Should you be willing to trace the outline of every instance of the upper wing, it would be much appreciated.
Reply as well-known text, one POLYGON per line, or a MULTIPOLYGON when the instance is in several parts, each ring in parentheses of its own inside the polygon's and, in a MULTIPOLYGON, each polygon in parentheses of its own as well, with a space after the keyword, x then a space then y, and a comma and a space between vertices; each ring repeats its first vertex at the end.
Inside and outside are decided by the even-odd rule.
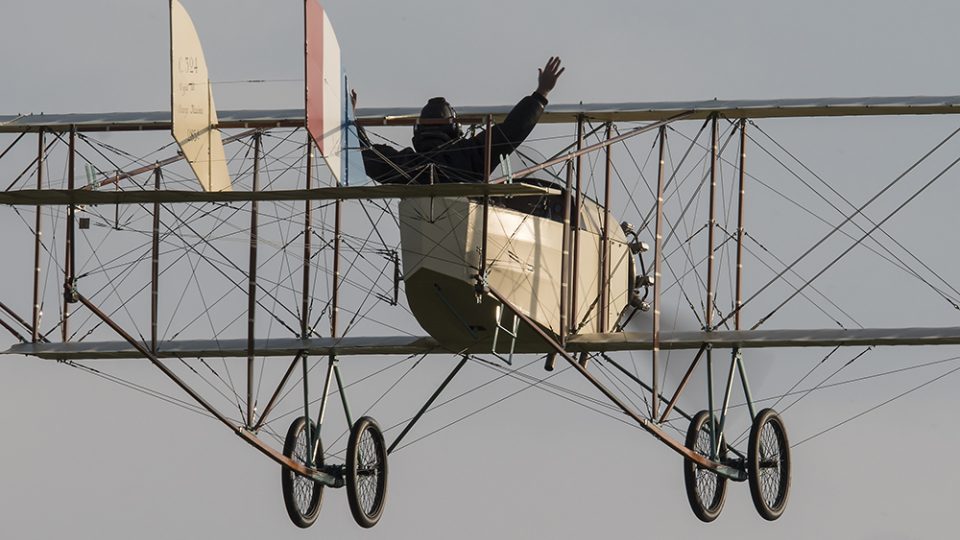
MULTIPOLYGON (((904 97, 814 98, 759 100, 711 100, 672 102, 647 102, 550 104, 539 122, 544 123, 575 123, 579 117, 603 121, 663 121, 682 113, 692 113, 684 119, 704 119, 716 113, 732 118, 760 118, 895 115, 934 114, 960 114, 960 96, 914 96, 904 97)), ((358 121, 366 125, 380 125, 414 123, 419 116, 419 108, 358 109, 358 121)), ((459 117, 483 117, 491 113, 497 119, 505 117, 513 106, 485 107, 467 106, 457 108, 459 117)))
MULTIPOLYGON (((597 120, 624 121, 656 121, 665 120, 685 112, 693 112, 686 119, 703 119, 717 112, 731 118, 761 118, 948 114, 960 114, 960 96, 914 96, 906 97, 825 98, 758 100, 711 100, 676 102, 655 102, 560 104, 550 104, 541 119, 542 123, 575 123, 579 116, 597 120)), ((73 125, 80 131, 162 130, 171 129, 169 111, 87 114, 49 114, 0 116, 0 132, 53 131, 69 131, 73 125)), ((216 127, 220 129, 247 128, 302 127, 305 121, 303 109, 220 111, 216 127)), ((357 122, 364 125, 399 125, 417 123, 420 107, 392 107, 388 108, 362 108, 357 110, 357 122)), ((495 120, 505 117, 513 106, 467 106, 458 108, 459 117, 465 118, 493 115, 495 120)))

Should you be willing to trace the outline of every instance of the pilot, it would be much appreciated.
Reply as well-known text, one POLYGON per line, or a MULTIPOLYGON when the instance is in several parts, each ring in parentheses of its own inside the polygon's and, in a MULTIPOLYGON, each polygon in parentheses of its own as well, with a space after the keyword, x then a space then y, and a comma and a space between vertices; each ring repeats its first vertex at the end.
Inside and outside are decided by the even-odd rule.
MULTIPOLYGON (((384 144, 371 144, 364 130, 359 128, 365 170, 369 177, 380 183, 404 183, 423 184, 453 182, 484 182, 486 130, 466 138, 456 118, 456 112, 443 97, 434 97, 421 110, 421 119, 449 120, 445 123, 418 124, 414 126, 413 147, 399 150, 384 144)), ((526 139, 536 125, 548 102, 547 97, 566 68, 560 68, 560 57, 551 57, 539 71, 537 88, 532 94, 521 99, 502 122, 493 126, 490 170, 494 171, 503 156, 508 156, 526 139)), ((356 91, 351 95, 354 106, 356 106, 356 91)))

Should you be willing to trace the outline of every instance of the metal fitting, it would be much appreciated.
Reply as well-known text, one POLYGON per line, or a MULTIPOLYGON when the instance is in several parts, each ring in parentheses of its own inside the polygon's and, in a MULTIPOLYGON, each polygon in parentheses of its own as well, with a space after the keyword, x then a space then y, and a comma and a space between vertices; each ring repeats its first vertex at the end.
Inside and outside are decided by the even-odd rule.
POLYGON ((641 276, 636 276, 635 281, 635 288, 642 288, 651 287, 655 285, 655 277, 651 275, 643 275, 641 276))

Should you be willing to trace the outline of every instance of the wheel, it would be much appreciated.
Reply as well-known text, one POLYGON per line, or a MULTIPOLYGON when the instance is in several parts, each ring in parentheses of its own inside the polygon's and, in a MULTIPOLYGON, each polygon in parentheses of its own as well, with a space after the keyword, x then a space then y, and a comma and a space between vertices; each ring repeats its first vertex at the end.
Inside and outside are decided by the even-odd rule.
POLYGON ((790 449, 784 424, 780 416, 773 409, 764 409, 758 413, 751 428, 748 453, 748 476, 751 495, 757 511, 764 519, 772 521, 778 519, 784 511, 787 501, 790 484, 790 449))
POLYGON ((354 518, 359 525, 365 528, 373 527, 380 519, 384 506, 387 482, 387 454, 383 435, 377 423, 371 418, 365 416, 356 421, 350 433, 347 450, 346 485, 349 505, 354 518))
MULTIPOLYGON (((293 523, 301 528, 308 528, 315 522, 321 508, 324 485, 309 478, 303 476, 283 466, 282 473, 282 490, 285 506, 289 516, 293 523)), ((299 417, 293 421, 287 433, 284 446, 283 454, 294 461, 306 465, 308 448, 307 433, 305 426, 309 423, 311 435, 317 442, 318 448, 314 462, 314 467, 318 468, 323 466, 323 449, 312 421, 303 417, 299 417)))
MULTIPOLYGON (((684 478, 687 497, 692 510, 699 519, 704 522, 711 522, 718 517, 724 505, 727 482, 727 478, 709 469, 704 468, 692 461, 684 458, 684 478)), ((686 447, 710 460, 711 454, 711 427, 708 422, 710 416, 709 412, 704 410, 696 414, 692 420, 686 436, 686 447)), ((717 458, 722 461, 726 454, 726 444, 721 444, 717 458)), ((719 435, 718 425, 713 421, 713 431, 719 435)))

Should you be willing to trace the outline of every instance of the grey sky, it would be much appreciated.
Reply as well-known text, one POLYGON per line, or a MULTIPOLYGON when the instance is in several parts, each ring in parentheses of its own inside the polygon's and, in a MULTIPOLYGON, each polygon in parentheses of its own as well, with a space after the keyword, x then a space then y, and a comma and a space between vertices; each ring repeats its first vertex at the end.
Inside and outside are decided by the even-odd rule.
MULTIPOLYGON (((731 485, 724 514, 710 527, 698 522, 686 506, 679 458, 645 434, 533 390, 398 453, 392 460, 386 515, 373 531, 355 527, 342 491, 328 489, 321 518, 307 533, 292 527, 283 510, 277 467, 214 422, 55 364, 11 356, 0 363, 0 420, 7 428, 0 455, 0 529, 4 537, 195 538, 205 537, 554 538, 715 535, 766 538, 846 537, 871 539, 944 537, 952 533, 957 471, 947 464, 958 441, 953 426, 955 376, 795 449, 791 502, 782 520, 769 525, 754 514, 746 485, 731 485)), ((550 2, 325 1, 336 29, 349 77, 362 106, 415 106, 442 94, 455 105, 509 104, 535 89, 537 68, 551 55, 560 55, 567 69, 551 98, 554 103, 960 93, 960 77, 954 69, 960 4, 949 2, 691 2, 597 1, 577 7, 550 2)), ((92 1, 8 2, 3 8, 1 113, 164 110, 168 106, 167 2, 92 1)), ((203 42, 220 109, 299 107, 302 94, 301 1, 185 0, 203 42), (231 83, 253 79, 273 81, 265 84, 231 83)), ((855 202, 862 202, 958 125, 949 118, 789 120, 760 123, 855 202)), ((876 259, 859 251, 824 282, 822 289, 870 326, 956 325, 957 312, 896 272, 875 271, 876 259)), ((784 417, 795 442, 956 366, 948 365, 812 396, 784 417)), ((956 172, 891 223, 890 230, 953 283, 958 257, 938 239, 955 227, 956 172)), ((748 210, 768 246, 788 260, 828 230, 758 190, 748 210)), ((784 391, 827 351, 760 352, 755 392, 766 396, 784 391)), ((24 224, 11 215, 3 217, 6 260, 0 299, 15 297, 24 314, 30 257, 24 224)), ((957 350, 892 349, 871 354, 871 363, 850 376, 948 357, 957 350)), ((451 363, 445 358, 428 360, 429 373, 402 406, 411 413, 451 363)), ((144 362, 110 366, 173 393, 144 362)), ((775 325, 824 326, 800 306, 775 325)), ((470 365, 459 391, 489 378, 491 372, 470 365)), ((503 385, 472 404, 477 408, 520 386, 503 385)), ((882 217, 917 184, 885 200, 874 216, 882 217)), ((18 174, 25 162, 0 163, 5 178, 18 174)), ((395 130, 388 135, 405 144, 409 134, 395 130)))

